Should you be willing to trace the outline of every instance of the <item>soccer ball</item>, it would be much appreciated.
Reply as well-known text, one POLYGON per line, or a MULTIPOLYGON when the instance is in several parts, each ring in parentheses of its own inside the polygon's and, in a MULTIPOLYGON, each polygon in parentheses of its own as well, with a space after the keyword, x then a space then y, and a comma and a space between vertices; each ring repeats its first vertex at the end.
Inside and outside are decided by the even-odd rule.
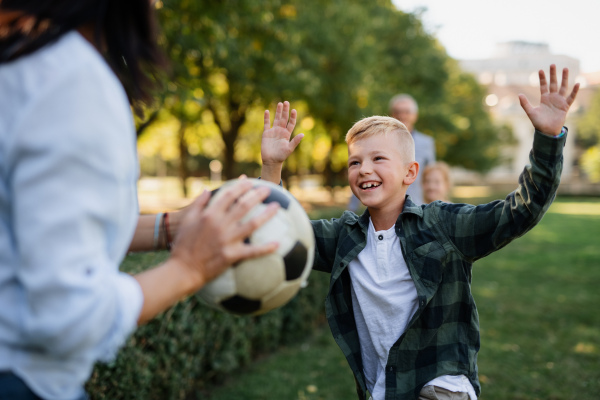
MULTIPOLYGON (((300 288, 305 286, 313 264, 315 245, 314 235, 309 218, 299 203, 287 190, 270 182, 258 179, 250 179, 254 186, 268 186, 272 192, 263 202, 248 212, 244 219, 248 219, 263 211, 269 202, 278 202, 280 207, 275 215, 246 239, 248 243, 261 244, 275 241, 280 244, 275 252, 262 257, 244 260, 231 266, 222 274, 202 288, 197 294, 204 303, 210 306, 230 313, 244 315, 259 315, 284 305, 296 295, 300 288)), ((220 200, 221 189, 240 181, 234 180, 227 182, 213 193, 210 203, 220 200)))

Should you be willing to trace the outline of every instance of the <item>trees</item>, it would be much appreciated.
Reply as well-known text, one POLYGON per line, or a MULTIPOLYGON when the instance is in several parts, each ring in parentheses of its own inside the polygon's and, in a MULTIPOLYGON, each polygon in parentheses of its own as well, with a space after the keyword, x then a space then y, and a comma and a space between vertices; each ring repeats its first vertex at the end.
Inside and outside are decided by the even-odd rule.
POLYGON ((600 182, 600 89, 595 94, 588 109, 578 122, 578 143, 587 149, 581 159, 581 165, 583 169, 589 177, 592 182, 600 182))
MULTIPOLYGON (((499 161, 496 152, 499 130, 491 123, 482 103, 484 93, 474 79, 460 72, 456 63, 448 57, 435 38, 425 31, 418 14, 408 14, 395 9, 390 0, 334 0, 326 2, 315 0, 268 0, 257 2, 252 0, 195 2, 188 0, 164 0, 157 3, 163 32, 162 41, 172 65, 168 82, 160 96, 164 112, 157 118, 172 118, 178 121, 177 135, 182 179, 188 175, 186 158, 190 145, 203 152, 202 145, 190 142, 195 137, 191 132, 201 124, 206 132, 217 132, 226 179, 236 176, 234 166, 244 154, 258 154, 261 112, 272 103, 286 99, 303 109, 309 122, 302 127, 319 136, 316 151, 323 151, 325 159, 317 164, 303 159, 303 165, 325 174, 328 184, 345 171, 345 164, 338 155, 345 154, 344 134, 357 119, 374 114, 387 114, 388 100, 398 92, 409 92, 419 101, 421 112, 419 128, 437 138, 439 154, 450 163, 484 171, 499 161), (257 129, 252 140, 242 140, 245 130, 257 129)), ((292 168, 301 163, 291 162, 292 168)))
POLYGON ((483 103, 486 93, 485 89, 479 85, 473 76, 460 70, 455 60, 448 59, 446 62, 449 75, 438 100, 422 108, 419 125, 425 133, 436 137, 437 156, 452 165, 459 166, 475 171, 486 172, 503 162, 502 145, 514 144, 514 138, 509 127, 495 125, 483 103))
POLYGON ((258 2, 252 0, 200 2, 181 0, 164 0, 159 14, 163 31, 165 48, 172 63, 172 77, 169 90, 172 101, 164 104, 181 121, 182 129, 198 120, 198 113, 185 112, 188 102, 195 102, 199 107, 197 111, 208 111, 219 131, 223 142, 224 176, 233 179, 233 171, 235 148, 240 131, 247 118, 247 114, 253 106, 264 107, 287 92, 286 79, 294 73, 296 55, 290 49, 289 21, 294 15, 293 10, 274 0, 258 2))

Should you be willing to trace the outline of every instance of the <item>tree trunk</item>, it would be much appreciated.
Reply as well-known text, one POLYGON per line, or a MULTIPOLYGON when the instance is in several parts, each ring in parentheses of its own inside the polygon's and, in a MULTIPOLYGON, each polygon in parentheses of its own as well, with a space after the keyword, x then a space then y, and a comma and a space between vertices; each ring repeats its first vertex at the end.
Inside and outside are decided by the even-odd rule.
POLYGON ((224 154, 224 159, 223 174, 226 179, 232 179, 236 178, 235 173, 235 161, 234 157, 235 153, 235 144, 239 135, 239 130, 245 121, 246 116, 245 113, 246 108, 238 103, 230 100, 229 104, 230 114, 229 112, 230 119, 229 124, 230 128, 226 131, 222 131, 222 137, 225 145, 224 154))
POLYGON ((324 180, 324 184, 326 187, 333 188, 335 178, 335 174, 332 168, 332 155, 334 148, 338 141, 339 136, 339 132, 337 128, 332 124, 326 124, 327 129, 330 134, 330 150, 327 155, 325 162, 325 167, 323 172, 324 180))
POLYGON ((189 154, 188 151, 187 144, 185 140, 185 131, 187 126, 187 122, 180 122, 180 127, 178 133, 178 139, 179 151, 180 155, 178 172, 179 172, 179 177, 181 181, 183 196, 187 197, 188 192, 186 183, 188 176, 189 178, 188 159, 189 154))
POLYGON ((228 180, 234 178, 234 167, 235 161, 234 157, 235 151, 235 143, 238 133, 236 129, 235 132, 232 125, 231 129, 225 132, 222 132, 222 137, 225 145, 224 152, 224 156, 223 175, 224 179, 228 180))

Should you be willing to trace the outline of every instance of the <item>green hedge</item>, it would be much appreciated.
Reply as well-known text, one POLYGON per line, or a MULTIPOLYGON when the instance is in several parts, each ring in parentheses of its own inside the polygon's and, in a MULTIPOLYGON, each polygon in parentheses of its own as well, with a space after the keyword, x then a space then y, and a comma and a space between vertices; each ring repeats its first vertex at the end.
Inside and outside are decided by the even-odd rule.
MULTIPOLYGON (((120 352, 116 360, 110 365, 98 364, 86 388, 93 400, 105 399, 116 400, 124 399, 165 400, 205 398, 205 391, 211 384, 223 382, 228 375, 265 353, 271 352, 284 345, 298 341, 310 335, 315 327, 324 322, 324 299, 327 292, 329 275, 313 271, 309 278, 309 285, 285 306, 258 317, 241 317, 213 310, 203 305, 193 296, 179 303, 144 326, 140 327, 120 352)), ((138 272, 163 261, 169 254, 162 252, 129 255, 120 269, 132 273, 138 272)), ((332 215, 341 215, 338 210, 332 215)))

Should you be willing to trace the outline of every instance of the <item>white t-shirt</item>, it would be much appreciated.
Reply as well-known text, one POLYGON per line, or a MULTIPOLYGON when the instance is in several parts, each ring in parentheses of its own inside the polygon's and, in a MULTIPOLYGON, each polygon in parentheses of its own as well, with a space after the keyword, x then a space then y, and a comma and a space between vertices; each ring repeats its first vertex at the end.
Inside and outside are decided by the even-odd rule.
POLYGON ((129 246, 138 218, 136 183, 138 176, 135 129, 128 102, 121 84, 98 52, 78 32, 70 32, 52 44, 10 63, 0 65, 0 305, 0 371, 11 371, 25 381, 36 394, 48 400, 80 398, 95 361, 111 359, 135 327, 143 302, 142 290, 132 276, 119 272, 118 268, 129 246))
MULTIPOLYGON (((395 232, 395 225, 384 231, 376 231, 370 219, 366 246, 349 265, 352 287, 351 292, 354 312, 361 349, 361 354, 367 387, 374 400, 381 400, 385 398, 385 370, 390 348, 404 332, 412 317, 418 308, 418 299, 416 289, 402 253, 399 239, 395 232)), ((472 400, 477 400, 472 385, 464 375, 453 376, 445 375, 431 381, 426 385, 435 385, 452 391, 469 393, 472 400)))

